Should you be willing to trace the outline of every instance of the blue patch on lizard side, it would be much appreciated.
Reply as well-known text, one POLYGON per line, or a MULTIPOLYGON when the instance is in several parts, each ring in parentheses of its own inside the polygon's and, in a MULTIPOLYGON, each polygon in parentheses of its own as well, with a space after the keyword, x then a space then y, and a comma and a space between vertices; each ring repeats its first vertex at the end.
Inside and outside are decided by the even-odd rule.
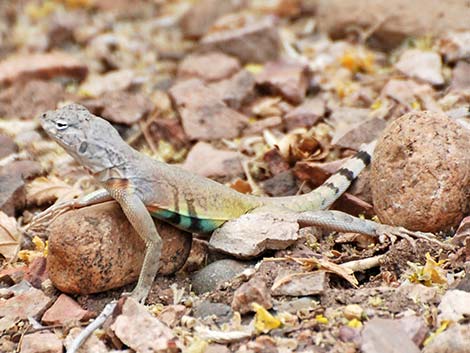
POLYGON ((166 210, 157 210, 159 211, 150 212, 151 216, 156 218, 167 222, 183 230, 191 232, 200 233, 207 233, 211 232, 221 226, 225 221, 206 219, 200 219, 200 218, 183 215, 172 211, 166 210))

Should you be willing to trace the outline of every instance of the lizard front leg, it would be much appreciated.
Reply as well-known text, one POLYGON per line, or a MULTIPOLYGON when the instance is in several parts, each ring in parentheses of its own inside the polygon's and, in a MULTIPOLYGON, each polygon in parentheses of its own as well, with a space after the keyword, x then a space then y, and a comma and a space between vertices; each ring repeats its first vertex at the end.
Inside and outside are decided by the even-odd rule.
POLYGON ((145 300, 149 292, 154 279, 158 271, 162 245, 162 240, 156 228, 153 220, 143 202, 137 195, 131 186, 110 186, 109 181, 106 187, 109 193, 120 205, 127 218, 136 231, 145 242, 146 248, 143 264, 136 287, 129 295, 140 302, 145 300))
POLYGON ((298 222, 305 225, 316 226, 329 230, 347 232, 355 232, 377 237, 381 243, 388 237, 393 242, 398 237, 406 239, 414 246, 414 238, 420 238, 443 245, 432 233, 427 233, 416 231, 411 231, 402 227, 398 227, 377 223, 369 220, 361 219, 339 211, 329 211, 310 211, 299 213, 297 218, 298 222))
MULTIPOLYGON (((117 179, 108 181, 105 186, 108 191, 108 195, 115 199, 120 205, 127 218, 136 231, 144 241, 146 245, 146 249, 142 267, 137 284, 130 296, 142 303, 147 297, 154 279, 158 270, 162 245, 162 241, 155 226, 153 220, 143 202, 137 195, 132 187, 127 180, 121 180, 117 179)), ((99 328, 112 313, 116 307, 117 301, 111 301, 104 309, 101 314, 76 337, 67 351, 67 353, 76 353, 82 345, 95 329, 99 328)))
POLYGON ((35 229, 38 227, 44 227, 51 223, 55 219, 62 214, 70 210, 80 208, 97 204, 108 201, 113 200, 113 199, 106 189, 99 189, 98 190, 83 196, 77 199, 72 200, 58 203, 51 206, 45 210, 34 217, 31 222, 26 229, 35 229))

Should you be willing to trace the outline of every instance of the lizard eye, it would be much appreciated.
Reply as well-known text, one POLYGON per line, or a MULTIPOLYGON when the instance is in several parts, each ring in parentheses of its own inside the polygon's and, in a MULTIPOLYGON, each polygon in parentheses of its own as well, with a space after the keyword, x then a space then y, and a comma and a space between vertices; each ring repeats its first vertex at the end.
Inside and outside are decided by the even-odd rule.
POLYGON ((61 120, 57 121, 55 125, 56 125, 56 129, 59 130, 63 130, 67 128, 68 126, 67 122, 63 121, 64 120, 61 120))

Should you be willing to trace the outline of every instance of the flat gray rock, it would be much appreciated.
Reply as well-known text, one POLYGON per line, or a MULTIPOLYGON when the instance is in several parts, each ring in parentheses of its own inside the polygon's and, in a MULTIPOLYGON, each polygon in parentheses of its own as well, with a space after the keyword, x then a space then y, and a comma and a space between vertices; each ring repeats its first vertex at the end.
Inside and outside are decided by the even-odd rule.
POLYGON ((294 215, 282 214, 284 215, 275 215, 268 213, 253 213, 244 215, 236 219, 227 222, 213 233, 209 243, 212 248, 240 258, 248 258, 257 256, 266 250, 274 250, 285 249, 299 239, 300 235, 298 234, 299 226, 294 215))
POLYGON ((221 284, 230 280, 247 268, 248 264, 229 259, 225 259, 223 260, 215 261, 194 274, 192 277, 192 287, 195 293, 200 294, 209 292, 215 289, 221 284))
POLYGON ((322 294, 328 287, 326 273, 325 271, 315 271, 315 272, 287 274, 281 275, 276 278, 271 289, 274 296, 304 296, 322 294))

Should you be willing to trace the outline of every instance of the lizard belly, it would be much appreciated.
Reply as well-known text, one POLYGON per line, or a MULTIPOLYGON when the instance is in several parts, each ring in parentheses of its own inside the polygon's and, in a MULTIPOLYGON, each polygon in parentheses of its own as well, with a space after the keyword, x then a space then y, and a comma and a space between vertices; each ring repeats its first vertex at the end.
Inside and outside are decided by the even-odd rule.
POLYGON ((162 220, 169 223, 178 228, 187 231, 197 233, 208 233, 220 227, 226 220, 219 220, 205 219, 184 215, 169 210, 159 209, 156 210, 149 210, 152 217, 162 220))

